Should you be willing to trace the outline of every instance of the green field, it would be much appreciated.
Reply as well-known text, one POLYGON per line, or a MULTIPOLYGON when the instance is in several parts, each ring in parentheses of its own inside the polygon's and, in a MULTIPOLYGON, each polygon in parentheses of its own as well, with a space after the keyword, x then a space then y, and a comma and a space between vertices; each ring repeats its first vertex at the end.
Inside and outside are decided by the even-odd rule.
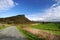
MULTIPOLYGON (((45 32, 51 33, 56 35, 60 35, 60 23, 46 23, 42 24, 34 25, 29 24, 31 25, 27 24, 26 26, 28 27, 37 29, 42 30, 45 32)), ((17 29, 24 35, 25 35, 25 37, 31 40, 46 40, 44 39, 38 38, 37 36, 32 34, 25 31, 20 27, 22 25, 18 26, 17 25, 17 29)))
POLYGON ((6 26, 0 26, 0 29, 6 28, 6 26))
POLYGON ((32 25, 29 26, 29 27, 38 29, 43 30, 47 32, 54 33, 52 34, 60 35, 60 23, 44 23, 44 24, 32 25))
POLYGON ((23 30, 20 26, 17 26, 17 29, 29 40, 46 40, 43 38, 39 38, 36 36, 23 30))

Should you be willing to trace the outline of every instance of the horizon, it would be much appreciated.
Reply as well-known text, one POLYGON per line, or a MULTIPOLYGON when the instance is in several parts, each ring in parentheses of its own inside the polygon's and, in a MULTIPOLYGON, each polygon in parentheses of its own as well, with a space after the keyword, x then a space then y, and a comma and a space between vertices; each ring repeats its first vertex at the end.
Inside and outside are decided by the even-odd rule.
POLYGON ((0 18, 10 17, 13 16, 20 15, 24 14, 29 20, 40 21, 60 21, 60 12, 59 14, 60 10, 60 0, 0 0, 0 18))

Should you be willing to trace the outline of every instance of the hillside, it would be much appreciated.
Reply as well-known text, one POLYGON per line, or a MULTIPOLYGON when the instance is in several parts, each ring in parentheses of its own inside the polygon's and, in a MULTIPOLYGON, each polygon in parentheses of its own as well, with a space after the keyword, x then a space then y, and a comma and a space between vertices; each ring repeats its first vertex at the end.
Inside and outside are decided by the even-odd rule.
POLYGON ((16 15, 18 16, 14 16, 5 18, 0 18, 0 23, 4 23, 13 24, 11 23, 18 24, 23 24, 31 22, 30 20, 25 17, 25 15, 16 15))

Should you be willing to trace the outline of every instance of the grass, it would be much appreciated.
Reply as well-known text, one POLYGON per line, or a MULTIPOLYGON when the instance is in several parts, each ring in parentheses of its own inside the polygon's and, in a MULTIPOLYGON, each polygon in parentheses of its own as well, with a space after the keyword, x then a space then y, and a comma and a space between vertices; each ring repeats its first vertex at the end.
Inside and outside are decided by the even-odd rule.
POLYGON ((27 32, 23 30, 22 29, 20 26, 17 26, 17 28, 24 36, 30 40, 44 40, 46 39, 39 38, 36 36, 27 32))
POLYGON ((51 33, 58 35, 60 35, 60 24, 56 23, 58 24, 52 23, 48 23, 44 24, 40 24, 36 25, 31 25, 28 27, 39 29, 44 30, 51 33))
POLYGON ((0 25, 0 30, 4 28, 11 26, 7 24, 5 25, 0 25))
POLYGON ((0 26, 0 30, 4 28, 6 28, 6 26, 0 26))

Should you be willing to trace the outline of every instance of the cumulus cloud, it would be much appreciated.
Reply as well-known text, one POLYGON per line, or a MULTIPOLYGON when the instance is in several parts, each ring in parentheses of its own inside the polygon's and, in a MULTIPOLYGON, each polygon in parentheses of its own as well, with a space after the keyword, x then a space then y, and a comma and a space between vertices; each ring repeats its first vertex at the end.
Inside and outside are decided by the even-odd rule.
POLYGON ((18 5, 18 3, 16 3, 12 0, 0 0, 0 11, 7 10, 12 8, 16 5, 18 5))
POLYGON ((60 0, 54 0, 57 2, 50 7, 50 8, 45 10, 42 16, 40 13, 38 16, 37 15, 36 13, 35 16, 32 18, 32 17, 29 19, 37 21, 37 20, 40 21, 38 20, 43 21, 52 21, 57 22, 55 21, 60 21, 60 0), (36 16, 38 17, 34 17, 36 16), (39 17, 39 15, 40 15, 40 16, 39 17))
POLYGON ((47 9, 44 13, 45 13, 42 17, 43 20, 46 21, 60 21, 60 5, 58 4, 53 4, 51 8, 47 9))

